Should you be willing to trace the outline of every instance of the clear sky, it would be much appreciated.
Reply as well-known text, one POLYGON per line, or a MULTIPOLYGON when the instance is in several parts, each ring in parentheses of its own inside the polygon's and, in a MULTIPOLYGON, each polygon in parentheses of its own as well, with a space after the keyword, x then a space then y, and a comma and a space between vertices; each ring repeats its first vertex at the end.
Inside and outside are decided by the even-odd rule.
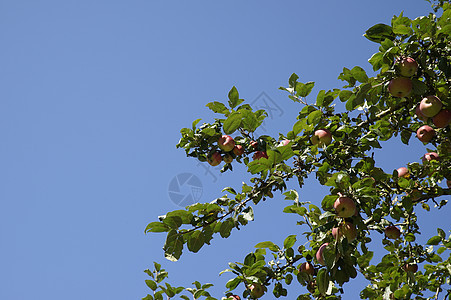
MULTIPOLYGON (((389 23, 392 16, 401 12, 412 18, 429 13, 430 5, 423 0, 335 1, 241 1, 65 0, 1 0, 0 6, 0 299, 11 300, 40 299, 52 300, 105 299, 114 300, 139 299, 147 294, 144 270, 158 260, 170 273, 170 284, 187 285, 196 280, 218 284, 211 292, 219 298, 230 275, 217 276, 229 261, 242 261, 258 242, 268 240, 279 243, 290 233, 302 233, 303 228, 295 225, 296 217, 283 215, 281 211, 286 204, 279 195, 255 208, 256 220, 227 239, 217 237, 197 254, 185 252, 178 263, 166 261, 163 255, 164 234, 144 235, 144 227, 160 215, 179 208, 168 192, 171 180, 183 173, 194 174, 202 188, 198 200, 208 202, 221 195, 224 186, 238 186, 246 177, 243 168, 237 167, 235 173, 219 175, 218 171, 185 157, 184 151, 174 148, 180 137, 179 130, 198 118, 211 122, 215 116, 204 105, 213 100, 225 101, 230 88, 236 85, 242 98, 258 107, 267 104, 274 109, 262 134, 275 134, 289 131, 301 107, 290 100, 278 87, 287 85, 288 77, 295 71, 304 81, 316 81, 310 101, 319 89, 330 89, 344 85, 336 79, 343 67, 361 66, 370 72, 367 60, 376 50, 376 45, 362 37, 365 30, 376 23, 389 23)), ((377 154, 382 168, 391 171, 411 161, 418 161, 426 150, 419 141, 413 140, 408 147, 390 144, 377 154)), ((301 199, 320 204, 322 197, 313 182, 301 192, 301 199)), ((355 300, 364 283, 358 277, 343 298, 355 300)), ((449 229, 444 212, 435 212, 425 220, 449 229)), ((295 283, 291 289, 295 293, 305 289, 295 283)))

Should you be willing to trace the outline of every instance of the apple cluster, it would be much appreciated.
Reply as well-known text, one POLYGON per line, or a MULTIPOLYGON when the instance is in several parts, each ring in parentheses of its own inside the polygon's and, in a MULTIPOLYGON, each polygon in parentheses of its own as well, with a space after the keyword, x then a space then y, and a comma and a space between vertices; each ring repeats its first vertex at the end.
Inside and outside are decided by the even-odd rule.
POLYGON ((235 143, 235 140, 231 136, 227 135, 222 135, 218 140, 217 145, 222 150, 223 154, 222 156, 220 151, 216 151, 210 154, 207 158, 207 162, 212 166, 217 166, 223 161, 226 163, 231 163, 235 157, 240 156, 244 154, 245 150, 243 146, 235 143))

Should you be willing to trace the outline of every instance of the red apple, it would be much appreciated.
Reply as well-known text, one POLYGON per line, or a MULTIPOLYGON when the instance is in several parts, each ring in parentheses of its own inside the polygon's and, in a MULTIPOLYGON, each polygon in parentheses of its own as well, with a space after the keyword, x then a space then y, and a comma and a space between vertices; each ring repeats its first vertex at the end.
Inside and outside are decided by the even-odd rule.
POLYGON ((398 239, 400 237, 401 233, 401 232, 398 227, 394 226, 395 225, 391 225, 386 227, 384 233, 385 231, 385 236, 390 239, 398 239))
POLYGON ((433 128, 427 125, 423 125, 417 130, 416 135, 419 140, 424 143, 426 143, 430 142, 433 137, 435 136, 435 132, 433 128))
POLYGON ((268 158, 267 153, 264 151, 256 151, 253 156, 253 160, 257 160, 261 158, 268 158))
POLYGON ((244 154, 245 151, 243 146, 241 145, 235 145, 234 149, 233 147, 233 152, 236 156, 240 156, 240 155, 244 154))
POLYGON ((325 263, 323 253, 325 249, 329 244, 327 243, 323 243, 325 244, 322 244, 316 253, 316 259, 320 265, 325 265, 325 263))
POLYGON ((355 215, 356 211, 356 206, 354 201, 350 198, 341 196, 334 203, 334 209, 338 216, 345 218, 351 217, 351 216, 355 215))
POLYGON ((218 144, 219 148, 226 152, 230 151, 234 148, 235 144, 235 142, 233 138, 231 136, 227 135, 222 135, 218 140, 218 144))
POLYGON ((423 162, 425 161, 438 160, 440 159, 439 155, 437 153, 433 152, 429 152, 429 153, 424 154, 423 159, 422 157, 423 162))
POLYGON ((420 105, 417 105, 415 112, 417 116, 417 118, 423 121, 423 122, 427 122, 428 118, 429 117, 424 116, 421 112, 420 107, 420 105))
POLYGON ((438 114, 442 107, 442 103, 440 99, 435 96, 431 95, 422 99, 422 100, 419 105, 421 114, 425 116, 426 117, 433 117, 438 114))
POLYGON ((338 227, 334 227, 332 230, 332 235, 333 235, 335 239, 339 239, 341 236, 345 236, 347 238, 348 242, 350 242, 354 241, 357 236, 357 231, 354 224, 347 222, 343 224, 342 224, 338 227))
POLYGON ((417 63, 413 58, 407 57, 408 58, 403 58, 397 61, 396 66, 401 76, 408 77, 412 77, 416 72, 418 68, 418 64, 417 63))
POLYGON ((443 109, 437 113, 432 119, 434 125, 439 128, 443 128, 447 126, 451 123, 451 111, 447 109, 443 109))
POLYGON ((256 141, 251 141, 250 144, 255 150, 258 146, 258 142, 256 141))
POLYGON ((410 174, 408 168, 404 167, 401 167, 397 169, 398 174, 398 178, 399 177, 409 178, 410 176, 410 174))
POLYGON ((311 141, 313 145, 317 145, 321 147, 329 145, 332 141, 332 135, 330 131, 326 129, 320 129, 315 131, 313 136, 311 137, 311 141))
POLYGON ((418 271, 418 265, 414 263, 408 263, 403 266, 403 268, 406 272, 410 272, 414 273, 418 271))
POLYGON ((222 158, 225 163, 231 163, 233 160, 233 156, 231 154, 227 153, 222 157, 222 158))
POLYGON ((214 153, 208 156, 207 158, 207 162, 212 166, 216 166, 220 164, 222 160, 222 158, 220 152, 214 152, 214 153))
POLYGON ((241 300, 240 296, 236 295, 232 295, 227 298, 229 300, 241 300))
POLYGON ((249 287, 251 297, 255 299, 259 298, 263 296, 267 289, 266 287, 259 283, 252 283, 249 287))
POLYGON ((314 275, 315 270, 312 264, 308 262, 305 262, 300 265, 299 270, 300 272, 305 273, 310 275, 314 275))
POLYGON ((412 83, 410 79, 408 78, 403 77, 399 77, 393 79, 389 82, 388 89, 389 92, 392 96, 402 98, 407 96, 411 93, 412 89, 412 83))
POLYGON ((285 139, 281 141, 280 142, 278 146, 285 146, 289 144, 291 142, 289 141, 291 140, 285 139))

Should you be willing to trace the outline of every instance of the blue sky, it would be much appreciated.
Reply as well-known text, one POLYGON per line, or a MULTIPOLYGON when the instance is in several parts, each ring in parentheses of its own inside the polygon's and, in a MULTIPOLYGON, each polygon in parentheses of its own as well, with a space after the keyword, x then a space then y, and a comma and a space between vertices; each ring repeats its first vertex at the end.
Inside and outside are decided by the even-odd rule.
MULTIPOLYGON (((344 67, 361 66, 370 71, 367 59, 377 50, 376 45, 362 37, 365 30, 376 23, 388 23, 393 15, 402 12, 411 18, 429 13, 430 7, 426 1, 323 1, 320 5, 312 1, 107 1, 5 0, 0 2, 0 82, 0 170, 0 299, 16 300, 29 299, 139 299, 147 294, 144 270, 158 260, 170 273, 170 283, 176 285, 188 285, 195 280, 215 283, 214 295, 219 298, 229 275, 217 276, 229 261, 241 261, 257 242, 268 240, 281 244, 285 235, 295 232, 300 234, 303 228, 295 226, 296 218, 279 213, 287 203, 279 196, 256 207, 256 221, 226 239, 215 238, 211 246, 203 248, 198 254, 185 253, 177 264, 165 261, 162 250, 164 235, 143 235, 144 227, 160 215, 179 208, 169 197, 168 188, 173 177, 187 172, 198 177, 203 187, 200 201, 212 201, 225 186, 239 186, 247 177, 239 166, 235 173, 219 175, 217 170, 207 169, 174 147, 180 138, 179 130, 198 118, 210 122, 215 117, 204 105, 212 100, 225 101, 230 88, 235 85, 244 99, 258 106, 265 102, 277 105, 277 113, 267 119, 266 135, 289 131, 300 108, 277 88, 287 85, 288 78, 295 71, 303 81, 316 81, 315 91, 343 86, 336 78, 344 67), (205 171, 213 171, 216 177, 205 171)), ((413 139, 409 147, 391 144, 377 153, 382 168, 395 169, 419 158, 425 151, 425 146, 413 139)), ((301 199, 318 203, 322 200, 313 181, 301 192, 301 199)), ((364 283, 357 278, 344 299, 354 299, 364 283)), ((444 213, 438 212, 424 223, 439 220, 444 213)), ((303 291, 302 287, 293 285, 292 292, 303 291)), ((450 226, 444 221, 442 228, 450 226)))

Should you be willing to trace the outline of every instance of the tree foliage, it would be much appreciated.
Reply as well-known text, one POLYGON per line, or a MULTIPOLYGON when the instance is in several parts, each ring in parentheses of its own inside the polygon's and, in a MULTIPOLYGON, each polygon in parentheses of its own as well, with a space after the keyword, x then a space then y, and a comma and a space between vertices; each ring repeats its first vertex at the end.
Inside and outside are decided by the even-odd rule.
MULTIPOLYGON (((184 251, 198 252, 216 236, 229 237, 234 229, 244 226, 254 219, 253 207, 279 191, 290 203, 283 212, 297 215, 309 244, 296 247, 297 235, 288 235, 281 246, 267 240, 257 244, 255 251, 246 255, 241 263, 230 263, 225 272, 231 272, 234 277, 225 284, 225 295, 239 294, 243 297, 258 298, 260 290, 278 297, 287 296, 287 286, 296 284, 307 287, 301 295, 288 295, 291 299, 340 299, 347 282, 361 273, 369 284, 360 292, 361 299, 438 299, 439 295, 447 299, 451 293, 451 237, 442 228, 437 228, 437 235, 429 237, 425 246, 415 240, 420 233, 416 215, 420 208, 430 213, 447 205, 450 193, 451 165, 451 129, 449 124, 444 126, 418 112, 417 107, 423 98, 432 95, 442 100, 441 111, 451 110, 450 86, 451 80, 451 6, 449 1, 437 1, 434 13, 411 20, 401 14, 393 17, 390 24, 378 24, 368 29, 364 36, 379 45, 379 51, 368 60, 377 76, 369 77, 362 67, 344 68, 338 78, 345 83, 343 89, 320 90, 314 104, 306 101, 314 86, 313 82, 301 82, 296 74, 290 76, 287 87, 281 87, 291 100, 299 103, 300 109, 297 120, 290 131, 277 137, 255 135, 267 115, 264 110, 255 110, 241 98, 235 86, 229 91, 227 103, 211 102, 206 106, 219 116, 211 123, 194 122, 190 128, 183 128, 177 147, 183 148, 188 156, 207 163, 213 153, 232 156, 233 162, 223 164, 222 172, 232 171, 233 164, 244 164, 253 178, 239 188, 225 187, 224 195, 208 203, 196 203, 180 210, 171 211, 146 227, 145 233, 165 233, 164 255, 171 261, 179 260, 184 251), (436 159, 408 163, 406 175, 380 168, 373 157, 374 149, 382 148, 381 142, 396 138, 407 145, 419 128, 426 124, 433 128, 433 138, 425 142, 426 152, 435 153, 436 159), (288 180, 296 180, 302 189, 306 178, 312 175, 330 191, 321 202, 321 207, 300 201, 296 190, 287 190, 288 180), (382 242, 385 253, 379 261, 375 261, 370 246, 370 232, 386 233, 382 242), (233 135, 235 144, 244 148, 244 154, 221 150, 217 140, 224 134, 233 135), (349 198, 357 206, 354 214, 343 217, 335 207, 339 198, 349 198), (406 58, 412 58, 418 66, 411 76, 406 76, 399 63, 406 58), (332 142, 316 143, 312 138, 319 129, 332 134, 332 142), (393 80, 402 77, 408 86, 397 87, 409 95, 395 94, 393 80), (306 261, 315 269, 310 273, 299 267, 306 261), (339 101, 345 105, 341 112, 335 104, 339 101)), ((146 282, 152 292, 143 299, 188 298, 187 294, 196 299, 215 299, 207 290, 212 285, 195 282, 191 288, 175 287, 163 282, 168 274, 155 262, 154 271, 146 270, 151 278, 146 282)))

